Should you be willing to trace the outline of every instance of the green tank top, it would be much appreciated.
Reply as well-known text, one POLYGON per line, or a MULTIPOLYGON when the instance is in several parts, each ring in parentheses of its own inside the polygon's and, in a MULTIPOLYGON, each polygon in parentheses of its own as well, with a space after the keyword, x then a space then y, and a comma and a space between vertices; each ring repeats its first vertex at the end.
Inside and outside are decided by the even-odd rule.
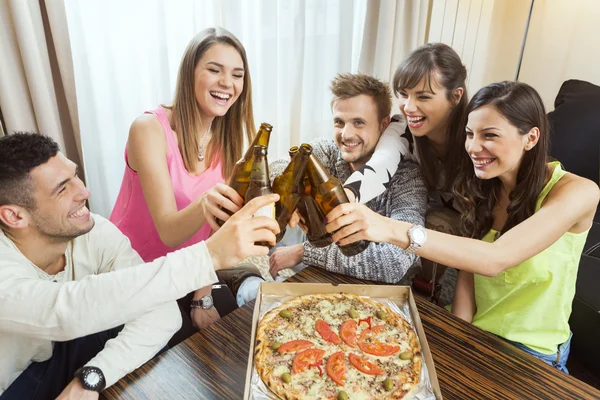
MULTIPOLYGON (((493 277, 474 275, 474 286, 477 310, 472 323, 480 328, 510 340, 521 343, 534 350, 544 354, 553 354, 557 352, 557 346, 569 339, 570 331, 568 321, 571 313, 576 284, 578 266, 589 230, 578 234, 567 232, 548 248, 535 256, 493 277)), ((552 176, 538 197, 535 212, 539 210, 543 201, 552 188, 566 173, 561 167, 558 161, 549 164, 555 167, 552 176)), ((495 241, 497 232, 491 229, 482 240, 490 243, 495 241)))

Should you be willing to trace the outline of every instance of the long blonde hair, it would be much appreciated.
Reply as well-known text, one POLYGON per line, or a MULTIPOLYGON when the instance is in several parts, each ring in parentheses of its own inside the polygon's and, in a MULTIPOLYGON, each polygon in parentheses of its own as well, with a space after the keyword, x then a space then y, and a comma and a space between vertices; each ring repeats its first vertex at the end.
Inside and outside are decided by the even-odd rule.
POLYGON ((243 78, 243 89, 238 99, 222 117, 218 116, 213 120, 212 127, 213 135, 206 156, 207 164, 212 165, 217 156, 222 162, 223 178, 228 179, 232 172, 235 163, 242 155, 244 143, 244 133, 250 143, 255 129, 253 115, 251 79, 245 49, 239 40, 231 32, 218 27, 205 29, 193 38, 188 45, 182 58, 179 69, 175 94, 172 105, 166 108, 172 109, 172 118, 171 123, 175 130, 179 147, 186 169, 192 171, 198 158, 200 142, 198 132, 208 129, 201 124, 201 111, 195 95, 195 71, 197 64, 206 51, 216 43, 228 44, 238 51, 242 59, 245 72, 243 78))

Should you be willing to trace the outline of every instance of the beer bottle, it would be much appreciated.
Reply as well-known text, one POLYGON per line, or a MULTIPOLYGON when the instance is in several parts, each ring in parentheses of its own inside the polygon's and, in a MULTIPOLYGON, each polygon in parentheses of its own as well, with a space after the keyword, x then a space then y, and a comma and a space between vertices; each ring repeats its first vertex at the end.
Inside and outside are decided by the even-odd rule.
POLYGON ((298 146, 291 147, 289 152, 291 159, 290 163, 280 176, 275 178, 273 184, 273 191, 281 197, 276 204, 276 216, 280 231, 276 238, 279 242, 284 235, 288 223, 297 206, 299 200, 302 194, 305 171, 308 160, 308 156, 312 153, 312 147, 307 144, 303 144, 299 149, 298 146))
MULTIPOLYGON (((333 177, 321 163, 314 154, 310 154, 307 166, 307 173, 311 188, 311 195, 321 212, 325 216, 338 205, 349 202, 346 194, 341 184, 337 178, 333 177)), ((363 240, 340 247, 341 252, 347 256, 352 256, 360 253, 366 249, 370 242, 363 240)))
MULTIPOLYGON (((267 157, 267 147, 265 146, 258 145, 254 147, 253 161, 251 170, 249 183, 245 195, 244 199, 246 203, 256 197, 273 193, 270 182, 267 157)), ((272 203, 259 209, 253 216, 266 216, 275 219, 275 203, 272 203)), ((272 247, 268 242, 256 242, 257 245, 272 247)))
MULTIPOLYGON (((254 147, 258 145, 268 147, 272 127, 270 124, 263 122, 249 147, 244 155, 235 165, 230 178, 228 185, 234 189, 239 194, 242 199, 244 199, 249 184, 254 156, 254 147)), ((217 222, 221 227, 224 222, 217 218, 217 222)), ((228 209, 223 210, 229 215, 233 215, 228 209)))
MULTIPOLYGON (((311 187, 305 170, 302 181, 300 181, 299 190, 301 194, 297 207, 297 210, 302 219, 304 224, 307 228, 307 239, 314 247, 325 247, 333 243, 331 236, 331 234, 326 231, 324 221, 325 217, 319 209, 311 195, 311 187)), ((297 153, 298 149, 296 146, 290 149, 289 155, 292 157, 297 153)))
POLYGON ((333 243, 331 234, 326 231, 324 222, 325 216, 320 210, 315 201, 311 196, 311 187, 305 173, 305 176, 303 184, 304 188, 303 190, 304 194, 301 198, 298 204, 298 211, 308 229, 307 234, 308 241, 315 247, 325 247, 333 243))

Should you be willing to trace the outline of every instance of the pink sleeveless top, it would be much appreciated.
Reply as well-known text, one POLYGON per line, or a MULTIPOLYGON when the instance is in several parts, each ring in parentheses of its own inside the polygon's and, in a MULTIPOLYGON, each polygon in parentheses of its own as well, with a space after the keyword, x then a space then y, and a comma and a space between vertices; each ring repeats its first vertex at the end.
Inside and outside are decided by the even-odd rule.
MULTIPOLYGON (((113 223, 130 239, 133 249, 137 251, 145 262, 149 262, 170 252, 199 242, 208 238, 210 234, 210 227, 206 222, 198 232, 177 248, 170 248, 162 242, 155 227, 143 193, 138 174, 128 166, 128 151, 126 147, 125 152, 126 166, 121 188, 110 218, 113 223)), ((167 144, 167 163, 178 211, 184 209, 195 199, 218 183, 223 182, 221 162, 216 162, 200 175, 196 176, 192 175, 186 170, 177 142, 175 134, 171 128, 164 108, 160 107, 155 110, 146 112, 156 116, 164 130, 167 144)))

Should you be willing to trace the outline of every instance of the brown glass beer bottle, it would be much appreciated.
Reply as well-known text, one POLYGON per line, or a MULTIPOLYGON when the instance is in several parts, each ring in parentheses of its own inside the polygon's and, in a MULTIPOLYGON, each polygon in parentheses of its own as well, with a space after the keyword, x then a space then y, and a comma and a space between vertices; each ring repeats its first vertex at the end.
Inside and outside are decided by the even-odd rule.
MULTIPOLYGON (((228 185, 238 193, 243 200, 244 198, 250 181, 250 177, 254 158, 254 147, 258 145, 268 147, 270 136, 272 129, 271 125, 263 122, 249 147, 244 155, 235 165, 231 176, 228 185)), ((217 218, 217 223, 221 226, 224 222, 217 218)), ((230 215, 233 215, 229 210, 225 209, 225 212, 230 215)))
MULTIPOLYGON (((256 197, 271 194, 273 193, 270 182, 267 157, 267 147, 265 146, 258 145, 254 147, 253 161, 251 170, 249 183, 245 195, 244 199, 246 203, 256 197)), ((271 203, 259 209, 253 216, 266 216, 275 219, 275 203, 271 203)), ((255 244, 270 247, 271 248, 273 246, 266 242, 258 242, 255 244)))
POLYGON ((307 144, 302 144, 299 149, 298 146, 291 147, 289 152, 291 159, 290 163, 280 176, 275 178, 272 187, 274 192, 278 194, 280 198, 276 205, 276 218, 281 232, 277 236, 277 242, 281 240, 285 233, 287 225, 293 213, 296 209, 299 200, 303 193, 300 191, 304 189, 303 184, 306 166, 309 156, 312 152, 312 147, 307 144))
MULTIPOLYGON (((346 194, 341 184, 337 178, 333 177, 321 163, 314 154, 310 154, 306 170, 311 188, 311 195, 322 214, 325 216, 338 205, 349 202, 346 194)), ((341 252, 347 256, 352 256, 360 253, 366 249, 370 242, 363 240, 340 247, 341 252)))

